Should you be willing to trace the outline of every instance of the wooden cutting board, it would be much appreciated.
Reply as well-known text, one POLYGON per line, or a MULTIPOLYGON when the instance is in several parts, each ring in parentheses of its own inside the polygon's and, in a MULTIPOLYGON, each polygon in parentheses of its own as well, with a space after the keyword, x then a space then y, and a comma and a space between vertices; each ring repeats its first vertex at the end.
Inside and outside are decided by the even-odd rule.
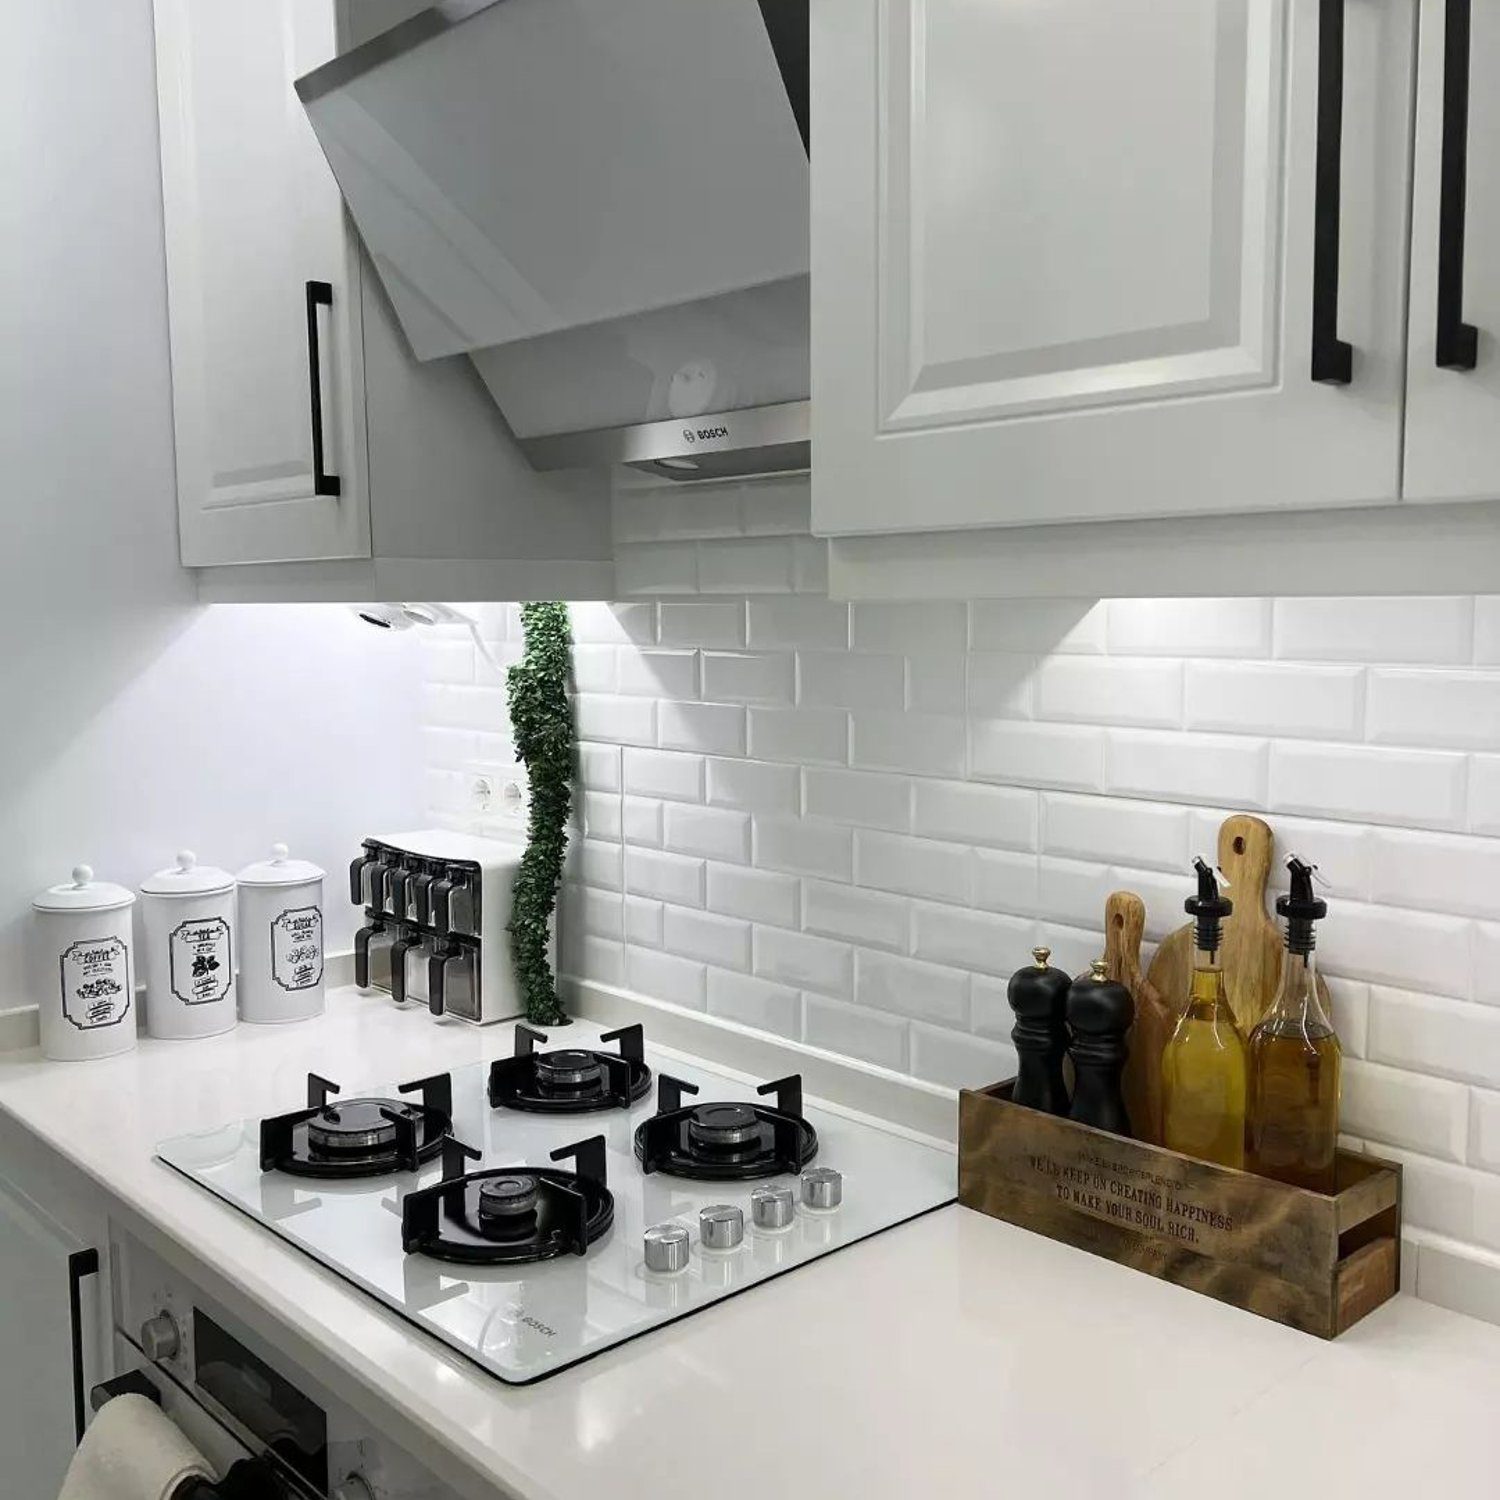
POLYGON ((1161 1139, 1161 1096, 1160 1055, 1175 1025, 1175 1013, 1140 969, 1140 952, 1145 920, 1145 905, 1141 898, 1130 891, 1112 892, 1105 907, 1105 960, 1108 976, 1130 990, 1135 1003, 1135 1015, 1128 1041, 1128 1053, 1123 1078, 1124 1095, 1134 1135, 1138 1139, 1157 1144, 1161 1139))
MULTIPOLYGON (((1225 819, 1218 834, 1217 863, 1235 911, 1224 922, 1221 955, 1231 1007, 1242 1034, 1247 1038, 1274 999, 1280 979, 1284 947, 1279 927, 1266 910, 1266 892, 1273 860, 1274 840, 1271 828, 1259 818, 1238 813, 1225 819)), ((1194 925, 1191 921, 1172 933, 1160 946, 1149 968, 1148 979, 1174 1016, 1182 1010, 1188 994, 1194 951, 1194 925)), ((1329 1006, 1327 988, 1319 975, 1319 995, 1326 1011, 1329 1006)), ((1184 896, 1191 894, 1191 879, 1184 881, 1184 896)))

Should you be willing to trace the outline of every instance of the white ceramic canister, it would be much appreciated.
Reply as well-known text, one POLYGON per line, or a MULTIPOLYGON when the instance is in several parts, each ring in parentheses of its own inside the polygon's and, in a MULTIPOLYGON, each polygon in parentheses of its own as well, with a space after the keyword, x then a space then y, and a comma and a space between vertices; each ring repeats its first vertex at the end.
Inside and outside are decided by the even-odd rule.
POLYGON ((286 844, 274 844, 270 859, 250 864, 239 872, 240 1014, 245 1022, 278 1023, 305 1019, 322 1013, 324 1006, 324 967, 323 870, 311 862, 289 858, 286 844))
POLYGON ((39 1005, 41 1044, 46 1057, 67 1061, 106 1057, 133 1049, 137 1040, 132 943, 132 909, 136 896, 124 886, 94 881, 91 867, 80 864, 72 871, 72 880, 52 887, 33 898, 32 983, 39 1005))
POLYGON ((189 1039, 221 1033, 237 1022, 234 927, 235 913, 235 880, 226 870, 198 865, 192 851, 179 851, 175 865, 149 876, 141 885, 146 965, 146 1026, 149 1036, 165 1039, 189 1039))

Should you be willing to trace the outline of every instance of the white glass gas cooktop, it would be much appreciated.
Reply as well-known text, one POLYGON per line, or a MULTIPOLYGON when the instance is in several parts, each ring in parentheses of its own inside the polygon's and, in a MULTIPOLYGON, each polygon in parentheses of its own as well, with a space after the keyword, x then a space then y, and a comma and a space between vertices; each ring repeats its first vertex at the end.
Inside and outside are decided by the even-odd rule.
MULTIPOLYGON (((167 1141, 158 1148, 159 1158, 506 1382, 528 1383, 947 1203, 955 1198, 956 1166, 952 1149, 824 1103, 804 1103, 800 1117, 816 1134, 816 1153, 803 1167, 835 1169, 843 1200, 833 1209, 805 1205, 797 1176, 786 1169, 763 1178, 700 1181, 641 1168, 635 1132, 664 1102, 685 1112, 679 1140, 700 1139, 711 1162, 743 1162, 743 1111, 695 1113, 699 1106, 726 1103, 775 1108, 777 1093, 757 1094, 758 1081, 646 1044, 643 1057, 654 1076, 635 1103, 579 1113, 532 1113, 489 1105, 487 1066, 471 1065, 451 1073, 451 1134, 479 1155, 461 1162, 452 1148, 420 1165, 328 1180, 263 1166, 263 1123, 254 1119, 167 1141), (455 1262, 403 1244, 403 1204, 408 1197, 442 1183, 446 1171, 494 1174, 455 1193, 429 1193, 408 1211, 408 1240, 436 1229, 456 1235, 466 1253, 484 1255, 492 1244, 519 1244, 529 1233, 553 1245, 553 1257, 531 1263, 490 1265, 455 1262), (648 1269, 643 1248, 645 1230, 667 1223, 688 1231, 686 1264, 678 1271, 648 1269), (741 1210, 744 1238, 730 1249, 705 1247, 699 1212, 717 1204, 741 1210), (790 1223, 763 1229, 752 1211, 752 1190, 768 1184, 792 1189, 790 1223), (588 1174, 588 1181, 535 1201, 536 1178, 498 1169, 522 1167, 588 1174), (583 1254, 555 1251, 558 1241, 588 1221, 592 1237, 583 1254), (603 1149, 554 1160, 553 1152, 602 1136, 603 1149), (608 1198, 599 1192, 600 1161, 608 1198)), ((340 1120, 340 1105, 362 1098, 404 1103, 419 1128, 405 1137, 435 1151, 442 1131, 419 1119, 421 1092, 397 1093, 399 1079, 330 1094, 327 1120, 340 1120)), ((571 1049, 614 1051, 596 1027, 580 1022, 553 1032, 547 1050, 571 1049)), ((315 1079, 299 1130, 318 1130, 321 1086, 315 1079)), ((387 1124, 376 1112, 349 1107, 341 1124, 378 1127, 387 1124)), ((578 1070, 556 1070, 562 1089, 577 1087, 578 1070)), ((496 1054, 509 1053, 510 1035, 495 1028, 496 1054)))

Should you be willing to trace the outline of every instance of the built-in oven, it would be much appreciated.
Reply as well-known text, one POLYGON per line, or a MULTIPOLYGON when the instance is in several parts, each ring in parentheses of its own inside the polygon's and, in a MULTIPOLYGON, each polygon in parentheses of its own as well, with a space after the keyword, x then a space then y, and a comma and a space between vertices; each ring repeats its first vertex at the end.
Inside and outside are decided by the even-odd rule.
POLYGON ((220 1476, 216 1485, 182 1496, 182 1500, 439 1500, 455 1500, 453 1493, 412 1457, 280 1354, 260 1332, 246 1325, 146 1245, 117 1229, 111 1235, 111 1268, 114 1281, 113 1375, 90 1393, 94 1405, 131 1390, 157 1402, 220 1476))

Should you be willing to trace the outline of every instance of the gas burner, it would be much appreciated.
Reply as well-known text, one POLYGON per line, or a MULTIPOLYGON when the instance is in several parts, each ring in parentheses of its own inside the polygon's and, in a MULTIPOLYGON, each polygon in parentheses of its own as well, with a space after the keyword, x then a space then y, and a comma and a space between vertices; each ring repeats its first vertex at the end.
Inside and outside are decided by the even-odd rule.
POLYGON ((615 1200, 606 1185, 606 1155, 603 1135, 551 1152, 551 1161, 574 1160, 576 1171, 520 1166, 465 1173, 466 1162, 479 1160, 481 1153, 450 1136, 442 1142, 443 1175, 440 1183, 407 1193, 402 1200, 402 1240, 404 1250, 445 1261, 479 1265, 531 1263, 570 1254, 581 1255, 611 1227, 615 1200))
POLYGON ((260 1127, 260 1163, 263 1171, 278 1170, 303 1177, 348 1178, 386 1174, 400 1170, 416 1171, 420 1164, 436 1155, 452 1123, 451 1082, 446 1073, 399 1086, 399 1094, 421 1093, 421 1104, 374 1097, 337 1100, 338 1086, 315 1074, 308 1074, 308 1109, 263 1120, 260 1127))
POLYGON ((818 1141, 813 1127, 802 1117, 802 1091, 800 1075, 760 1086, 759 1095, 775 1094, 775 1108, 746 1102, 713 1102, 683 1107, 682 1096, 697 1094, 697 1087, 663 1074, 658 1081, 657 1112, 635 1131, 635 1150, 645 1173, 658 1171, 677 1177, 714 1181, 751 1179, 798 1171, 816 1156, 818 1141))
POLYGON ((619 1053, 578 1048, 538 1052, 535 1047, 547 1043, 548 1036, 519 1023, 515 1029, 514 1057, 497 1060, 491 1065, 487 1093, 492 1107, 542 1113, 575 1113, 629 1106, 648 1091, 652 1074, 644 1059, 643 1028, 637 1024, 600 1036, 601 1043, 618 1042, 619 1053))

